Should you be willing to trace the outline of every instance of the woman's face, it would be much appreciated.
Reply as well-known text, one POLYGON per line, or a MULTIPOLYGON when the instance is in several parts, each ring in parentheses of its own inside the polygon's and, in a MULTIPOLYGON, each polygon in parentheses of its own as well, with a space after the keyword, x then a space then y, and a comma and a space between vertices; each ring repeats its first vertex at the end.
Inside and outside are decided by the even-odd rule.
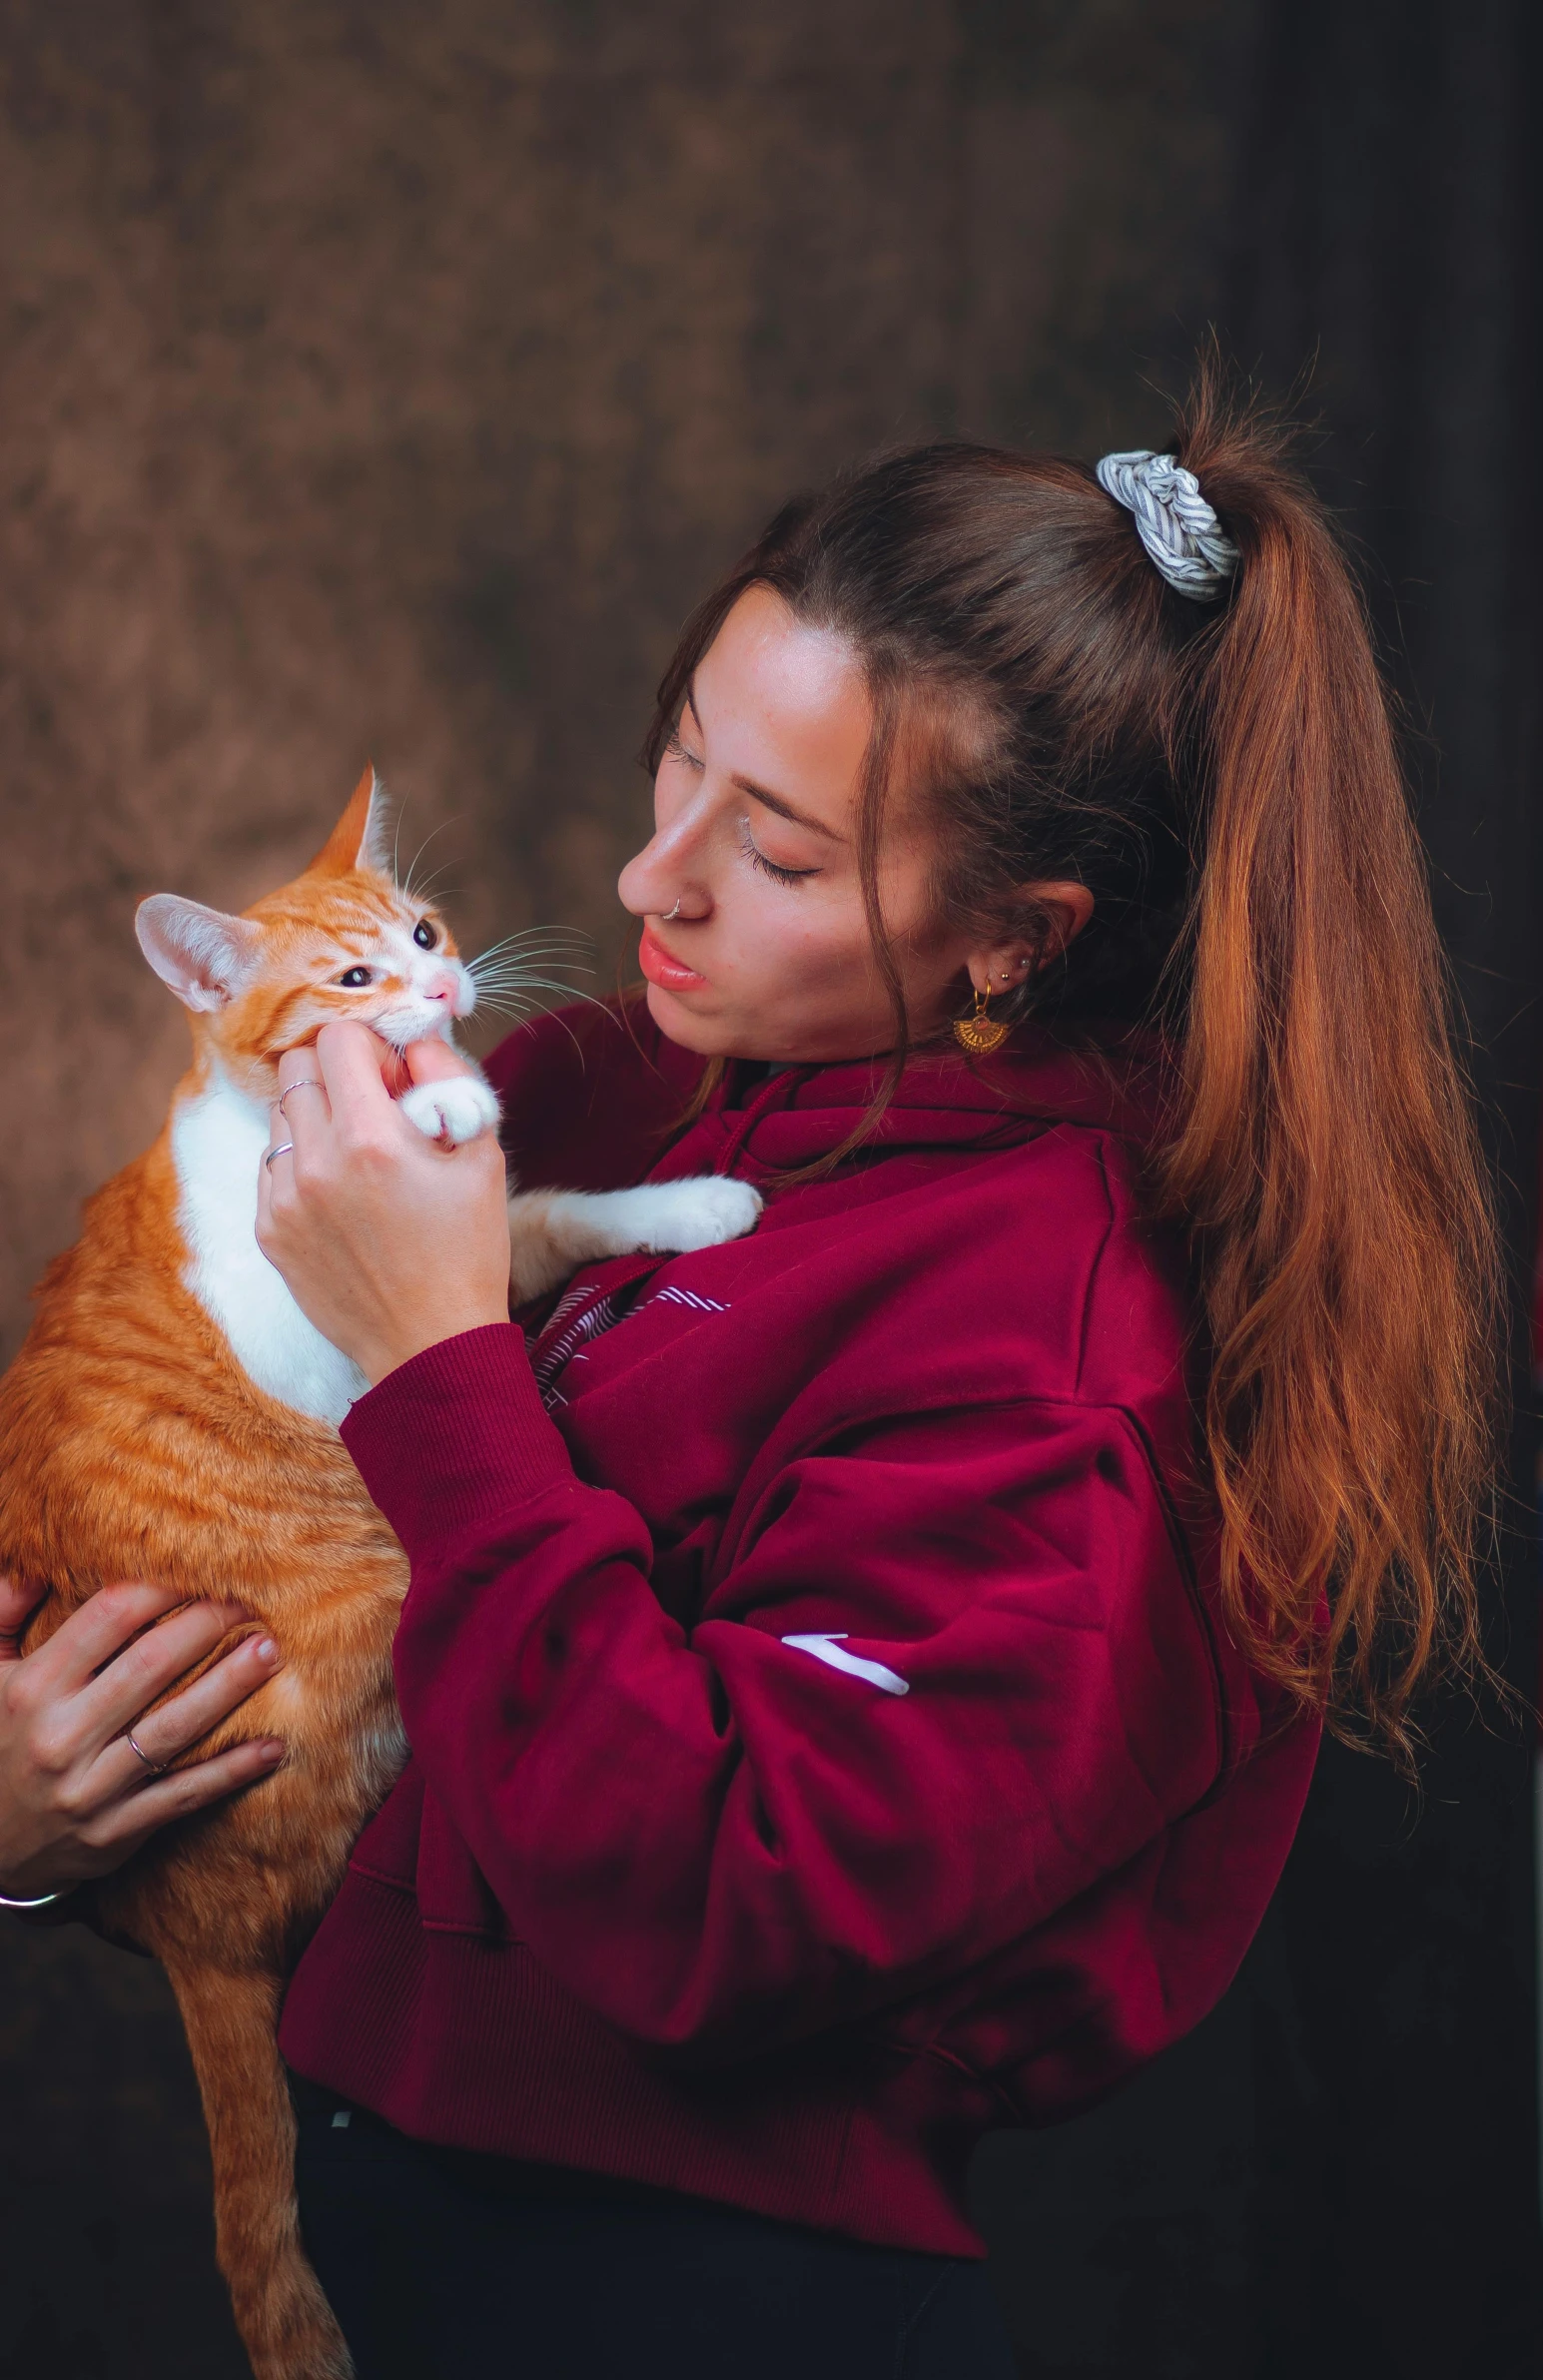
MULTIPOLYGON (((619 877, 620 899, 645 924, 640 954, 651 1015, 668 1038, 697 1054, 791 1063, 829 1062, 880 1053, 894 1044, 893 1010, 875 961, 859 878, 855 838, 861 774, 872 724, 872 708, 855 658, 843 638, 800 622, 774 591, 755 586, 739 598, 697 668, 689 700, 655 779, 655 835, 619 877)), ((914 1034, 922 1039, 963 1007, 966 974, 1000 992, 1021 983, 1032 956, 1023 942, 997 947, 933 921, 929 896, 933 857, 930 833, 894 801, 880 864, 883 909, 899 962, 914 1034)), ((1073 895, 1062 929, 1064 940, 1083 923, 1092 903, 1079 887, 1046 886, 1045 895, 1073 895)))

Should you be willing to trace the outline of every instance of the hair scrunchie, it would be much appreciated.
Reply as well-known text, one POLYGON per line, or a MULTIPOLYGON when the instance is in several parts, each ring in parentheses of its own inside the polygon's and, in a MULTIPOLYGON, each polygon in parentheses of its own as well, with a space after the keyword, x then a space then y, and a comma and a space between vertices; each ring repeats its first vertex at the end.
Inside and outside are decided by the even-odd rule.
POLYGON ((1179 464, 1174 456, 1144 449, 1107 454, 1096 466, 1096 477, 1105 490, 1132 513, 1145 549, 1168 584, 1193 601, 1215 601, 1238 565, 1238 549, 1222 532, 1216 513, 1202 495, 1194 474, 1179 464))

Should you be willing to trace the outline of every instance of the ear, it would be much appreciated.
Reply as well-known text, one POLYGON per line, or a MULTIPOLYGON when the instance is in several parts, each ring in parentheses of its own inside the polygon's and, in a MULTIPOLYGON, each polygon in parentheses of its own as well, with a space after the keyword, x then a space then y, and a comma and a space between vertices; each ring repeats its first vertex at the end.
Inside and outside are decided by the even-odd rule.
POLYGON ((1016 899, 1033 926, 1030 932, 1004 936, 998 943, 980 946, 969 954, 966 965, 976 991, 994 996, 1014 991, 1062 954, 1090 922, 1095 906, 1094 896, 1080 881, 1031 881, 1016 888, 1016 899))
POLYGON ((337 827, 306 873, 335 876, 366 868, 389 877, 393 872, 387 832, 387 803, 385 785, 371 765, 365 770, 337 827))
POLYGON ((226 1006, 249 978, 257 962, 262 930, 247 920, 222 913, 191 900, 160 893, 141 902, 134 922, 140 945, 152 968, 190 1010, 210 1013, 226 1006))

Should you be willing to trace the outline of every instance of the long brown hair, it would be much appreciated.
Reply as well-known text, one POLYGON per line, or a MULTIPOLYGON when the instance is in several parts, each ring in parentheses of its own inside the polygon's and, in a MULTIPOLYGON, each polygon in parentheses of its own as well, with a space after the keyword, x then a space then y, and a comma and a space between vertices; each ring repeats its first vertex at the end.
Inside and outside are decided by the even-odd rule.
POLYGON ((1191 1235, 1209 1357, 1203 1421, 1222 1526, 1222 1591, 1231 1624, 1259 1664, 1346 1732, 1408 1752, 1414 1690, 1442 1666, 1479 1664, 1473 1571, 1494 1464, 1498 1263, 1489 1195, 1453 1044, 1444 969, 1364 605, 1330 523, 1295 467, 1276 418, 1228 396, 1208 368, 1175 422, 1172 442, 1240 553, 1224 599, 1200 605, 1168 586, 1145 553, 1132 519, 1081 461, 943 443, 883 458, 788 506, 689 621, 664 679, 644 760, 656 769, 701 657, 741 592, 764 583, 802 618, 847 638, 865 671, 876 712, 857 835, 865 899, 897 1026, 885 1099, 903 1070, 910 1038, 899 969, 878 898, 878 859, 887 810, 901 788, 940 826, 936 901, 943 914, 1040 939, 1046 923, 1020 889, 1028 880, 1080 879, 1096 894, 1087 932, 1018 997, 1069 1032, 1095 1015, 1162 1025, 1174 1050, 1177 1093, 1154 1192, 1191 1235))

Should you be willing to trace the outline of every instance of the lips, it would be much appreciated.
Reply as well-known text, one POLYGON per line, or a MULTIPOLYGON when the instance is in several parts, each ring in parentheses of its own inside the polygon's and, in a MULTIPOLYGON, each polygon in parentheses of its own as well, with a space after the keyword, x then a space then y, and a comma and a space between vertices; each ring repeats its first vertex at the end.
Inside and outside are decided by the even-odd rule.
POLYGON ((651 925, 645 925, 639 949, 639 964, 646 979, 657 987, 676 994, 708 989, 708 979, 667 952, 655 936, 651 925))

